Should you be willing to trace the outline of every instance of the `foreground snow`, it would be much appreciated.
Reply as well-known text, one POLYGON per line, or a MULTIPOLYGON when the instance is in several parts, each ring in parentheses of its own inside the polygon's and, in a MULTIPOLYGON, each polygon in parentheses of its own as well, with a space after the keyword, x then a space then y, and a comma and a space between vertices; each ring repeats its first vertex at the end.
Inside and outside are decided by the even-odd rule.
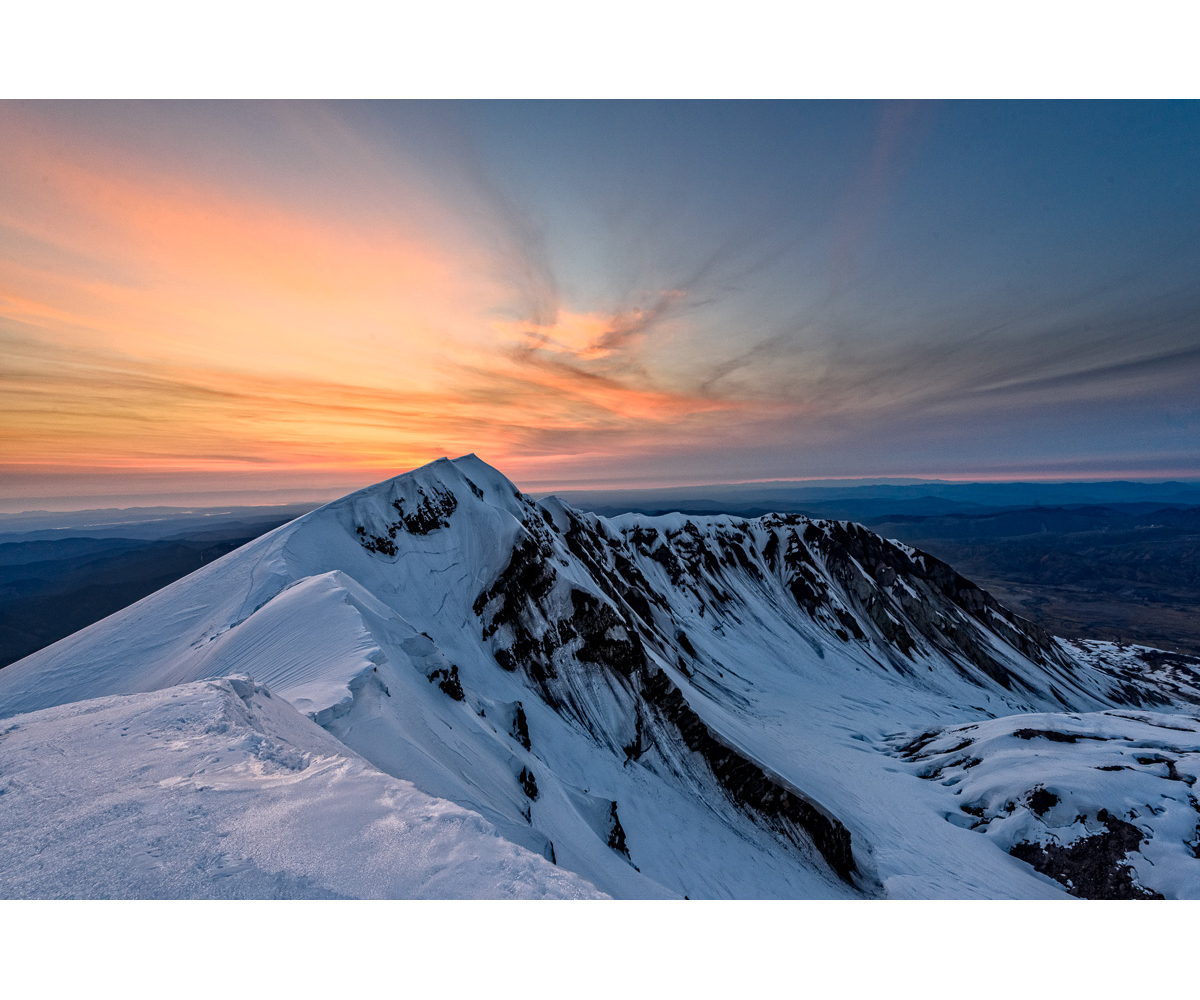
POLYGON ((1110 711, 1084 714, 1046 713, 1010 716, 926 733, 897 747, 898 756, 914 762, 916 774, 945 790, 946 820, 979 833, 1001 849, 1027 861, 1077 895, 1195 897, 1200 854, 1200 806, 1194 788, 1200 772, 1200 718, 1176 713, 1110 711))
POLYGON ((0 896, 116 898, 594 898, 601 895, 584 880, 504 840, 480 816, 381 773, 282 701, 248 679, 236 677, 179 686, 148 694, 98 699, 15 717, 0 725, 0 896))

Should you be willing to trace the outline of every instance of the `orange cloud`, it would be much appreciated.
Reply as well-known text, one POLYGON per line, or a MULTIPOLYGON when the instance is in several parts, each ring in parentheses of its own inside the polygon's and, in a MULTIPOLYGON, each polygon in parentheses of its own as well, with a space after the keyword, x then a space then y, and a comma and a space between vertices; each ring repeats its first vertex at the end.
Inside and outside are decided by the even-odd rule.
POLYGON ((638 343, 652 326, 661 324, 668 310, 686 297, 686 292, 670 290, 660 294, 655 302, 649 306, 629 308, 614 312, 574 312, 560 308, 552 322, 501 322, 496 327, 506 339, 529 351, 545 351, 587 361, 606 359, 623 350, 638 343))
POLYGON ((401 190, 371 219, 346 220, 311 204, 294 205, 265 193, 162 172, 112 157, 103 149, 63 150, 27 134, 0 158, 0 180, 15 194, 0 205, 0 228, 32 251, 0 257, 0 294, 6 319, 38 327, 46 338, 67 346, 84 345, 186 363, 226 364, 236 367, 383 380, 387 364, 402 365, 410 375, 437 355, 446 338, 476 336, 479 316, 495 303, 500 289, 471 266, 470 251, 405 223, 401 207, 414 198, 401 190))
POLYGON ((0 203, 0 344, 7 361, 0 375, 0 463, 33 470, 40 466, 225 471, 251 467, 372 469, 384 474, 448 453, 482 451, 514 472, 562 459, 668 446, 717 425, 730 413, 760 410, 651 373, 639 354, 646 337, 687 337, 683 292, 669 290, 611 311, 559 309, 553 321, 539 324, 502 319, 513 292, 489 270, 487 249, 449 207, 429 203, 426 191, 370 177, 363 187, 378 204, 328 207, 178 164, 172 171, 94 139, 80 141, 40 125, 35 112, 0 106, 0 126, 17 140, 0 149, 0 183, 14 194, 0 203))

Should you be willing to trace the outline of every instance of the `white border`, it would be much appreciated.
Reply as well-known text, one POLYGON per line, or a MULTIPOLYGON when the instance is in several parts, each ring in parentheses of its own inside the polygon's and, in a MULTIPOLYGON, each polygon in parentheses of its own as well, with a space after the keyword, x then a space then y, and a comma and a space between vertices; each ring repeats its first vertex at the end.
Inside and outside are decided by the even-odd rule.
POLYGON ((215 0, 192 2, 69 0, 6 6, 0 98, 133 97, 396 97, 413 98, 647 97, 930 98, 963 97, 1200 97, 1195 51, 1200 31, 1200 5, 1171 0, 1106 5, 1076 0, 1010 0, 1004 3, 939 0, 814 2, 752 0, 734 5, 658 0, 459 2, 315 3, 310 0, 215 0))

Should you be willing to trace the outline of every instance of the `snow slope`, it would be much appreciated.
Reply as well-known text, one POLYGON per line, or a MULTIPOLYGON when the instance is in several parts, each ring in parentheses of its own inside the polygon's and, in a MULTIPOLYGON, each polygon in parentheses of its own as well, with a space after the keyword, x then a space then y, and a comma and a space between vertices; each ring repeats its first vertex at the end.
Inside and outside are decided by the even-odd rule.
MULTIPOLYGON (((245 673, 314 721, 349 754, 483 818, 506 840, 616 896, 767 897, 1064 897, 1068 888, 1010 852, 1017 844, 971 830, 950 790, 926 779, 896 748, 947 728, 1015 714, 1101 712, 1123 706, 1164 713, 1188 711, 1197 675, 1190 663, 1137 660, 1063 643, 1017 617, 935 559, 852 524, 795 517, 594 517, 551 498, 534 505, 497 471, 471 456, 438 462, 348 496, 280 528, 138 603, 0 672, 0 718, 110 695, 168 691, 203 679, 245 673)), ((1163 895, 1200 895, 1199 866, 1182 864, 1163 895)))
POLYGON ((0 726, 0 829, 0 889, 5 897, 198 898, 335 898, 339 897, 480 898, 595 898, 599 894, 583 880, 504 840, 477 815, 381 773, 264 688, 243 677, 175 686, 147 694, 94 699, 23 715, 0 726))
POLYGON ((958 812, 948 815, 951 822, 979 832, 1006 851, 1027 860, 1040 871, 1065 883, 1074 895, 1131 898, 1154 896, 1195 897, 1200 849, 1200 809, 1194 789, 1200 770, 1200 720, 1194 715, 1109 711, 1079 714, 1051 713, 1010 716, 928 733, 897 748, 898 755, 916 764, 918 776, 949 790, 958 812))

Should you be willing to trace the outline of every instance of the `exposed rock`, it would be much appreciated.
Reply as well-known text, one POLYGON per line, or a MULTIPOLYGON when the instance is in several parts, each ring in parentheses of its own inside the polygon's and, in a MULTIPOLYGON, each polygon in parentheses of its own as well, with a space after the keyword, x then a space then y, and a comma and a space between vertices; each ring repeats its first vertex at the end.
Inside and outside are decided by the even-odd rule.
POLYGON ((464 700, 464 693, 460 682, 457 665, 451 665, 448 669, 440 668, 431 672, 429 676, 430 683, 436 682, 441 690, 456 701, 464 700))
POLYGON ((419 485, 416 490, 421 499, 416 509, 409 513, 405 513, 403 499, 392 500, 392 505, 399 515, 398 519, 385 526, 386 535, 368 534, 364 525, 356 526, 355 533, 366 550, 394 557, 398 552, 394 539, 399 531, 404 530, 416 535, 424 535, 449 525, 448 518, 457 508, 457 500, 452 492, 434 489, 434 495, 429 497, 419 485))
POLYGON ((404 512, 402 499, 393 500, 393 506, 400 515, 400 521, 396 524, 402 524, 409 533, 417 535, 424 535, 440 528, 448 527, 448 518, 457 508, 457 499, 451 491, 434 490, 434 496, 427 496, 421 487, 416 487, 421 500, 416 509, 408 513, 404 512))
POLYGON ((536 780, 532 772, 525 767, 522 767, 518 780, 526 796, 532 800, 536 800, 539 794, 536 780))
POLYGON ((1163 899, 1162 895, 1147 889, 1138 884, 1126 859, 1129 853, 1138 850, 1143 835, 1136 827, 1102 809, 1096 817, 1106 828, 1105 832, 1081 838, 1066 846, 1025 842, 1013 845, 1011 854, 1064 885, 1073 896, 1091 899, 1163 899))
POLYGON ((1039 817, 1044 816, 1046 812, 1060 801, 1058 796, 1039 785, 1029 795, 1028 801, 1030 809, 1039 817))
POLYGON ((531 750, 531 744, 526 715, 521 702, 516 702, 513 720, 510 733, 526 750, 531 750))
POLYGON ((663 717, 677 729, 687 746, 704 759, 717 779, 736 804, 757 814, 781 833, 802 847, 808 837, 839 876, 848 881, 856 870, 849 831, 832 815, 797 789, 786 787, 782 779, 768 774, 724 742, 689 707, 679 690, 661 670, 643 681, 642 691, 663 717))
POLYGON ((611 825, 607 842, 608 846, 631 860, 626 843, 626 836, 617 812, 617 803, 612 801, 610 813, 611 825))
POLYGON ((1036 738, 1043 738, 1052 742, 1073 744, 1081 740, 1092 740, 1103 741, 1107 737, 1079 734, 1072 734, 1032 728, 1022 728, 1014 731, 1013 736, 1025 740, 1030 740, 1036 738))

